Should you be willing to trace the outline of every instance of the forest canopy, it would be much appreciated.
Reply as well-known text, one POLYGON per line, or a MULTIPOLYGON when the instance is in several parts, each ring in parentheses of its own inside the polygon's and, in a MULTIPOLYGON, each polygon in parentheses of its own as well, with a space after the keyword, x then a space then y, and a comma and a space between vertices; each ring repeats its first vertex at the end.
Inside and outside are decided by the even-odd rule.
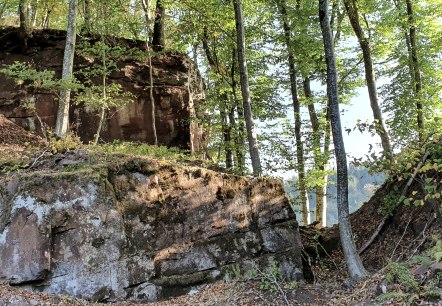
MULTIPOLYGON (((206 84, 207 100, 203 110, 211 119, 206 128, 211 137, 206 154, 212 161, 237 174, 272 175, 285 171, 293 171, 303 223, 310 223, 308 202, 309 194, 314 193, 315 220, 322 226, 326 225, 328 182, 330 174, 337 177, 337 202, 340 227, 344 230, 348 213, 348 163, 342 133, 340 106, 349 102, 360 88, 366 88, 369 99, 358 101, 371 105, 370 121, 356 121, 354 128, 347 128, 348 133, 368 133, 380 140, 380 150, 367 152, 366 159, 355 159, 356 163, 393 175, 408 167, 410 156, 419 156, 427 142, 440 138, 442 109, 441 99, 442 57, 442 1, 438 0, 361 0, 304 1, 298 0, 99 0, 3 0, 0 4, 0 26, 17 26, 21 52, 28 52, 27 41, 37 29, 67 29, 62 81, 75 80, 72 64, 75 52, 87 52, 100 59, 96 76, 101 77, 101 83, 84 90, 84 95, 79 100, 99 112, 100 124, 94 142, 99 143, 100 131, 106 110, 126 102, 120 88, 113 86, 108 78, 114 66, 114 54, 109 41, 114 37, 145 41, 145 59, 150 65, 153 56, 171 51, 187 53, 198 67, 206 84), (99 42, 85 51, 74 47, 77 35, 99 37, 99 42), (336 173, 328 169, 332 159, 336 165, 336 173)), ((61 88, 55 135, 62 138, 69 134, 67 118, 71 94, 77 88, 73 85, 61 88)), ((149 75, 152 130, 157 144, 152 75, 152 68, 149 75)), ((356 269, 352 277, 362 276, 362 269, 356 269)), ((12 74, 8 67, 2 67, 4 75, 12 74)), ((343 232, 351 238, 351 231, 343 232)), ((0 42, 9 38, 0 36, 0 42)))
MULTIPOLYGON (((0 4, 0 25, 5 26, 20 26, 23 52, 26 48, 26 39, 37 29, 67 29, 69 12, 75 4, 75 22, 77 35, 101 35, 108 38, 117 37, 146 41, 149 55, 154 56, 160 52, 177 51, 188 53, 198 66, 205 80, 208 100, 204 110, 213 119, 207 127, 210 132, 209 155, 214 161, 239 174, 246 174, 252 162, 254 174, 271 174, 292 171, 299 180, 300 204, 305 206, 306 196, 305 190, 316 190, 316 201, 325 196, 328 163, 333 157, 333 140, 330 127, 330 112, 326 90, 327 71, 317 3, 313 1, 277 0, 271 1, 249 0, 240 1, 198 0, 171 1, 167 0, 89 0, 67 1, 45 0, 3 0, 0 4), (238 17, 242 18, 244 51, 238 32, 238 17)), ((368 133, 380 140, 381 154, 366 153, 371 163, 389 169, 395 164, 394 155, 407 145, 430 139, 441 130, 441 47, 442 3, 438 1, 416 1, 408 0, 376 1, 335 0, 327 3, 338 79, 339 104, 347 104, 356 94, 356 88, 367 87, 369 100, 357 103, 369 103, 373 112, 371 120, 356 122, 354 128, 347 131, 353 133, 368 133)), ((92 90, 83 100, 93 101, 97 110, 119 104, 112 99, 112 87, 105 98, 99 96, 100 86, 91 100, 92 90)), ((110 71, 110 63, 106 61, 112 51, 105 39, 94 50, 90 47, 89 52, 103 53, 102 70, 110 71)), ((104 77, 103 86, 108 86, 104 77)))

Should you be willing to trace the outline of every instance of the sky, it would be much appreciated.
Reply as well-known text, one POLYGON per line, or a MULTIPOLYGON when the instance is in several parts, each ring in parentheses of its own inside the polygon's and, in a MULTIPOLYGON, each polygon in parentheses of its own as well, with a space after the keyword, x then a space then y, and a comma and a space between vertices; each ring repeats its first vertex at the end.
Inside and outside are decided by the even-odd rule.
POLYGON ((345 111, 344 112, 341 117, 341 122, 343 130, 345 148, 349 156, 353 156, 358 158, 363 157, 367 154, 370 148, 370 144, 379 151, 380 139, 378 135, 372 136, 367 132, 362 133, 357 130, 348 133, 344 131, 347 129, 353 129, 358 119, 364 122, 367 120, 372 123, 373 119, 373 116, 368 96, 367 87, 361 87, 357 89, 358 96, 351 98, 351 105, 340 105, 340 109, 345 111))
MULTIPOLYGON (((366 159, 364 158, 369 154, 370 146, 378 153, 381 151, 380 143, 380 139, 378 135, 373 136, 368 132, 361 133, 359 130, 353 130, 356 124, 357 120, 373 122, 373 116, 369 101, 368 92, 366 87, 361 87, 356 89, 356 94, 350 101, 349 105, 340 104, 341 118, 341 124, 343 132, 344 143, 347 155, 347 162, 353 161, 353 157, 366 159), (351 129, 350 133, 346 132, 347 129, 351 129)), ((272 174, 285 179, 289 179, 296 175, 296 171, 292 170, 287 171, 280 171, 272 174)), ((288 117, 293 121, 292 108, 288 107, 288 117)), ((308 114, 304 106, 302 114, 304 119, 308 119, 308 114)), ((334 169, 334 161, 330 160, 330 167, 334 169)), ((319 90, 319 84, 312 84, 312 86, 316 87, 315 90, 319 90)))

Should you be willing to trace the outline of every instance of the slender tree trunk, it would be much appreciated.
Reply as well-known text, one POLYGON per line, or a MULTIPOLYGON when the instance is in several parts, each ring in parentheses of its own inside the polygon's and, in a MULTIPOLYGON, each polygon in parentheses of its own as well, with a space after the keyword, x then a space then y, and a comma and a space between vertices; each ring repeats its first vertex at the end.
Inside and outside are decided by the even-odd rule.
POLYGON ((84 20, 85 26, 87 33, 91 33, 92 27, 92 23, 91 4, 91 0, 84 0, 84 20))
MULTIPOLYGON (((77 7, 78 5, 77 0, 69 0, 68 22, 68 26, 66 40, 66 44, 64 52, 64 56, 62 72, 62 80, 68 80, 72 79, 73 75, 73 64, 75 51, 76 35, 76 29, 77 7)), ((69 122, 69 109, 71 89, 67 89, 61 91, 60 96, 55 129, 55 134, 57 137, 64 138, 68 132, 69 122)))
MULTIPOLYGON (((102 77, 102 98, 104 103, 101 108, 99 123, 95 137, 94 141, 94 145, 97 145, 99 140, 100 135, 105 118, 107 99, 107 92, 106 87, 107 89, 106 74, 107 69, 106 58, 106 50, 105 43, 104 39, 106 31, 105 31, 104 27, 103 27, 101 35, 101 40, 103 44, 102 63, 103 72, 102 77)), ((105 20, 105 16, 103 4, 102 6, 101 4, 103 22, 105 20)))
POLYGON ((151 124, 152 132, 154 140, 154 145, 156 146, 158 145, 158 141, 156 125, 156 119, 155 115, 156 111, 156 106, 153 91, 154 86, 153 77, 153 70, 151 56, 149 52, 151 51, 148 49, 147 53, 149 53, 148 57, 149 73, 149 94, 151 105, 151 124))
POLYGON ((198 43, 196 43, 192 45, 192 54, 194 63, 198 70, 198 47, 199 47, 198 43))
POLYGON ((106 110, 104 106, 102 106, 101 109, 100 114, 99 123, 96 134, 95 135, 94 141, 94 145, 97 145, 99 140, 100 135, 100 131, 101 132, 105 117, 105 112, 106 110))
MULTIPOLYGON (((221 93, 221 101, 219 109, 220 110, 221 126, 221 130, 223 146, 225 154, 225 162, 227 170, 233 170, 233 154, 231 140, 231 123, 228 122, 228 110, 230 109, 228 101, 228 97, 227 93, 221 93)), ((212 53, 209 46, 209 38, 208 34, 207 27, 203 27, 203 35, 202 42, 204 51, 211 70, 212 70, 222 78, 224 79, 226 72, 221 70, 217 62, 217 57, 216 52, 212 53)))
POLYGON ((236 72, 235 66, 237 55, 237 51, 234 47, 232 50, 232 64, 230 76, 231 80, 231 87, 233 98, 232 116, 234 117, 234 113, 235 107, 238 117, 237 122, 235 126, 235 136, 234 134, 235 152, 236 159, 235 166, 235 172, 240 175, 244 175, 245 171, 245 158, 243 149, 244 143, 244 133, 245 129, 243 120, 244 116, 242 106, 237 94, 237 89, 236 72))
MULTIPOLYGON (((242 104, 236 93, 236 90, 234 92, 234 99, 236 102, 236 109, 238 117, 237 128, 235 135, 235 151, 237 162, 235 166, 237 174, 244 175, 246 170, 245 163, 245 153, 244 146, 245 140, 244 136, 246 133, 246 129, 243 118, 244 118, 244 113, 242 104)), ((236 83, 231 86, 236 89, 236 83)))
POLYGON ((298 189, 300 197, 302 220, 305 225, 311 223, 310 216, 310 211, 306 185, 305 163, 304 158, 304 150, 301 132, 302 124, 300 110, 301 112, 299 97, 298 99, 297 79, 297 75, 295 59, 293 52, 292 40, 291 35, 292 30, 288 21, 286 0, 277 0, 282 20, 286 46, 288 54, 288 63, 292 101, 294 113, 295 123, 294 130, 295 128, 296 148, 298 180, 298 189))
POLYGON ((235 161, 234 154, 234 143, 232 139, 232 135, 236 125, 235 114, 235 107, 233 106, 236 101, 235 101, 233 97, 232 96, 232 101, 230 101, 232 105, 229 106, 229 110, 228 115, 229 122, 228 127, 227 134, 229 137, 228 141, 229 145, 229 149, 228 154, 229 152, 229 158, 232 162, 230 163, 232 164, 231 169, 235 172, 237 172, 235 168, 237 164, 237 161, 235 161))
MULTIPOLYGON (((310 84, 310 79, 307 75, 303 80, 303 84, 304 92, 305 96, 308 101, 308 110, 313 132, 313 148, 314 166, 318 173, 323 173, 321 181, 315 188, 316 202, 316 210, 315 219, 318 228, 326 226, 326 198, 325 196, 324 185, 326 189, 327 181, 326 183, 327 176, 325 172, 327 164, 329 160, 326 157, 326 152, 324 148, 324 153, 321 152, 321 133, 320 126, 314 103, 311 101, 312 95, 310 84)), ((327 151, 329 150, 327 147, 327 151)))
POLYGON ((51 12, 52 14, 53 6, 51 5, 49 5, 46 1, 45 6, 45 13, 43 18, 42 21, 41 27, 44 29, 50 28, 49 27, 49 23, 51 12))
POLYGON ((365 76, 369 97, 371 107, 375 121, 376 131, 379 136, 380 136, 384 154, 388 158, 393 162, 393 153, 389 136, 386 129, 379 104, 376 83, 375 71, 374 70, 369 39, 365 34, 363 29, 360 24, 359 18, 359 14, 356 1, 354 0, 344 0, 344 2, 348 16, 354 32, 358 40, 363 56, 365 72, 365 76))
POLYGON ((28 10, 29 0, 20 0, 19 5, 19 12, 20 26, 19 30, 20 44, 21 52, 24 53, 26 52, 28 47, 29 29, 29 14, 28 10))
POLYGON ((322 226, 325 227, 327 226, 327 204, 328 206, 327 197, 328 175, 327 171, 328 171, 330 156, 331 133, 330 114, 328 105, 327 107, 326 116, 326 122, 324 139, 323 160, 323 171, 324 175, 323 175, 322 200, 323 204, 322 213, 322 226))
POLYGON ((165 9, 162 0, 157 0, 156 6, 155 19, 153 35, 152 41, 152 45, 156 51, 160 51, 164 50, 165 46, 164 20, 165 13, 165 9))
POLYGON ((319 0, 319 17, 323 39, 325 56, 327 67, 327 93, 330 112, 331 125, 337 166, 337 198, 338 216, 341 242, 349 274, 351 278, 357 280, 368 275, 357 252, 353 237, 349 220, 348 189, 348 174, 346 156, 341 127, 339 105, 338 97, 337 74, 333 44, 333 39, 329 23, 328 4, 328 0, 319 0))
POLYGON ((149 71, 149 94, 151 105, 151 127, 154 140, 154 145, 157 146, 158 144, 158 140, 156 126, 156 118, 155 116, 156 108, 153 91, 154 84, 153 81, 153 71, 151 55, 151 46, 149 45, 150 29, 150 22, 151 18, 150 11, 150 0, 142 0, 142 4, 145 16, 146 41, 146 47, 148 59, 149 71))
POLYGON ((413 5, 412 0, 406 0, 407 14, 408 19, 409 35, 409 39, 411 55, 411 63, 413 67, 414 95, 416 106, 417 112, 417 116, 418 132, 420 141, 422 142, 424 138, 424 119, 423 106, 420 94, 422 90, 422 82, 420 66, 418 55, 416 37, 416 29, 414 13, 413 5))
POLYGON ((35 28, 37 23, 38 9, 39 0, 34 0, 34 1, 31 6, 31 13, 32 29, 34 29, 35 28))
POLYGON ((221 120, 222 124, 223 146, 224 146, 225 158, 226 169, 231 170, 233 169, 233 155, 231 147, 231 139, 229 123, 228 124, 227 115, 228 117, 227 110, 229 109, 228 104, 228 99, 227 94, 223 94, 221 95, 222 103, 220 109, 221 120))
POLYGON ((333 29, 335 29, 334 38, 334 45, 336 46, 340 38, 341 34, 342 22, 344 18, 345 14, 345 13, 340 10, 340 4, 341 0, 333 0, 332 10, 332 14, 330 22, 331 29, 333 34, 333 29))
POLYGON ((248 75, 245 52, 245 35, 242 10, 241 0, 233 0, 233 4, 235 13, 235 17, 237 37, 237 45, 240 79, 243 103, 243 108, 246 125, 247 135, 252 166, 254 176, 260 176, 262 173, 262 169, 260 160, 254 123, 252 114, 251 103, 248 75))

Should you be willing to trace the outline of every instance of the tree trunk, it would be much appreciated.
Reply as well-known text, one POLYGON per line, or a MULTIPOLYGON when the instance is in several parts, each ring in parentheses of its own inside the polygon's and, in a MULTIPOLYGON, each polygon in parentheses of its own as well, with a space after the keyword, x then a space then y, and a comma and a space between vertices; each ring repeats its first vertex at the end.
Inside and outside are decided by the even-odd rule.
POLYGON ((153 91, 154 84, 153 81, 153 71, 151 55, 151 46, 149 45, 150 29, 150 21, 151 17, 150 12, 150 0, 141 0, 145 16, 146 41, 146 49, 148 58, 149 72, 149 94, 151 105, 151 127, 154 140, 154 145, 157 146, 158 144, 158 140, 156 126, 156 118, 155 116, 156 108, 153 91))
POLYGON ((243 120, 244 116, 241 103, 238 98, 237 91, 237 83, 236 79, 235 66, 237 54, 237 51, 234 47, 232 50, 232 64, 230 77, 231 79, 231 86, 233 98, 233 106, 231 112, 234 118, 234 111, 235 107, 238 117, 237 123, 235 125, 235 136, 234 134, 235 152, 236 159, 235 166, 235 172, 240 175, 244 175, 245 171, 245 158, 243 149, 244 143, 244 136, 243 138, 245 128, 243 120))
POLYGON ((359 14, 356 1, 354 0, 344 0, 344 2, 348 16, 354 32, 358 40, 363 56, 365 72, 365 76, 369 97, 370 103, 375 121, 376 131, 379 136, 380 136, 384 155, 392 161, 393 161, 393 153, 389 136, 385 127, 384 121, 382 117, 382 113, 379 105, 377 92, 375 72, 374 70, 369 39, 365 34, 363 29, 360 24, 359 18, 359 14))
MULTIPOLYGON (((94 145, 97 145, 98 143, 104 120, 105 120, 106 109, 107 91, 107 86, 106 73, 107 69, 106 56, 106 50, 104 38, 106 33, 104 25, 101 32, 101 40, 103 44, 102 63, 103 72, 102 77, 102 94, 103 104, 101 109, 99 123, 95 137, 94 141, 94 145)), ((104 7, 102 4, 101 6, 103 22, 105 19, 104 7)))
MULTIPOLYGON (((231 140, 231 123, 228 122, 228 110, 230 109, 228 99, 227 93, 220 94, 221 101, 219 108, 220 112, 221 124, 221 130, 223 146, 225 154, 225 165, 228 170, 233 170, 233 154, 231 140)), ((203 29, 202 45, 210 68, 224 80, 226 72, 220 69, 218 64, 216 60, 217 58, 216 52, 212 53, 209 46, 209 40, 208 31, 206 26, 204 26, 203 29)))
POLYGON ((102 106, 100 113, 99 123, 96 134, 95 135, 94 141, 94 145, 97 145, 99 140, 101 130, 102 130, 103 123, 105 118, 105 110, 106 110, 104 106, 102 106))
POLYGON ((231 147, 230 125, 227 119, 228 113, 227 115, 228 108, 229 110, 228 101, 228 97, 225 93, 221 95, 222 103, 220 108, 220 112, 222 125, 222 129, 223 143, 225 155, 225 159, 226 169, 228 170, 232 170, 233 168, 233 155, 231 147))
POLYGON ((27 44, 29 36, 29 14, 28 10, 29 0, 20 0, 19 5, 19 13, 20 25, 19 29, 20 47, 22 53, 26 53, 28 46, 27 44))
POLYGON ((418 56, 416 38, 416 28, 412 0, 406 0, 407 13, 409 30, 409 39, 411 55, 411 63, 413 67, 414 96, 416 103, 417 115, 417 119, 419 139, 422 142, 424 138, 424 121, 423 106, 420 94, 422 90, 422 82, 420 66, 418 56))
MULTIPOLYGON (((237 128, 235 135, 235 153, 237 162, 235 166, 237 174, 241 175, 245 175, 245 154, 244 145, 245 141, 244 136, 246 133, 246 129, 244 123, 244 113, 242 104, 237 95, 235 90, 234 92, 234 99, 236 102, 236 109, 238 117, 237 128)), ((236 88, 236 83, 232 84, 232 88, 236 88)))
MULTIPOLYGON (((228 141, 229 147, 227 152, 226 150, 226 155, 229 154, 229 156, 225 158, 227 159, 231 160, 231 171, 232 169, 235 173, 236 172, 235 167, 237 163, 234 158, 234 151, 233 153, 234 147, 234 143, 232 139, 233 130, 235 130, 236 123, 235 116, 235 107, 230 105, 229 108, 228 117, 229 121, 227 133, 228 137, 229 137, 228 141)), ((232 99, 232 104, 236 102, 233 96, 232 99)))
POLYGON ((39 0, 34 0, 34 1, 31 6, 31 18, 30 18, 32 22, 32 28, 33 30, 36 26, 38 13, 38 6, 39 0))
POLYGON ((247 135, 252 166, 254 176, 261 176, 262 171, 254 123, 252 114, 251 103, 248 74, 245 53, 245 35, 242 10, 241 0, 233 0, 233 4, 235 13, 235 18, 237 37, 237 47, 240 78, 243 106, 244 116, 246 124, 247 135))
MULTIPOLYGON (((329 160, 326 156, 329 149, 327 146, 327 150, 324 148, 324 153, 321 152, 321 133, 320 126, 314 103, 311 101, 312 95, 310 84, 310 78, 306 76, 303 81, 304 95, 308 102, 308 110, 313 132, 313 147, 314 167, 318 173, 323 173, 322 176, 321 182, 315 186, 316 203, 315 218, 318 228, 325 227, 326 225, 326 189, 327 183, 326 167, 329 160)), ((328 135, 328 143, 330 142, 330 138, 328 135)), ((325 139, 326 141, 327 135, 326 134, 325 139)), ((324 142, 325 147, 326 142, 324 142)))
POLYGON ((164 50, 165 46, 164 20, 165 13, 165 9, 163 5, 163 1, 161 0, 157 0, 156 6, 155 19, 153 35, 152 42, 152 47, 153 45, 155 51, 160 51, 164 50))
MULTIPOLYGON (((68 24, 66 40, 66 44, 64 52, 63 66, 62 71, 62 80, 68 80, 72 79, 73 75, 73 64, 75 51, 76 35, 76 29, 77 7, 78 5, 77 0, 70 0, 69 3, 68 20, 68 24)), ((56 137, 65 138, 68 131, 69 123, 69 112, 70 96, 71 92, 69 88, 61 91, 60 96, 58 109, 56 122, 55 133, 56 137)))
POLYGON ((327 67, 327 89, 328 103, 330 110, 331 127, 332 131, 337 167, 337 200, 338 216, 341 242, 349 274, 352 279, 358 280, 368 275, 357 252, 353 237, 349 220, 348 189, 348 173, 345 149, 343 139, 340 118, 338 95, 337 74, 333 44, 333 39, 329 23, 328 4, 328 0, 319 0, 319 17, 323 39, 325 56, 327 67))
POLYGON ((49 24, 49 20, 50 10, 48 3, 45 3, 45 6, 44 11, 45 9, 44 15, 42 19, 41 26, 43 29, 47 29, 49 24))
POLYGON ((323 205, 322 212, 322 226, 325 227, 327 226, 327 204, 328 206, 327 197, 328 175, 327 171, 328 171, 330 156, 331 133, 331 129, 329 109, 327 106, 326 124, 324 140, 323 159, 323 179, 322 196, 323 200, 322 201, 323 205))
POLYGON ((304 154, 304 150, 301 132, 302 124, 300 110, 300 104, 298 96, 297 81, 297 75, 295 59, 293 50, 291 34, 292 30, 288 21, 286 0, 278 0, 277 2, 280 12, 282 20, 286 46, 288 54, 288 62, 290 81, 290 85, 294 114, 295 124, 294 128, 295 130, 297 163, 298 179, 298 188, 300 199, 302 218, 304 225, 311 223, 310 216, 310 211, 307 193, 305 167, 304 154))
POLYGON ((85 26, 87 33, 91 33, 92 29, 92 21, 91 4, 91 0, 84 0, 84 20, 85 26))

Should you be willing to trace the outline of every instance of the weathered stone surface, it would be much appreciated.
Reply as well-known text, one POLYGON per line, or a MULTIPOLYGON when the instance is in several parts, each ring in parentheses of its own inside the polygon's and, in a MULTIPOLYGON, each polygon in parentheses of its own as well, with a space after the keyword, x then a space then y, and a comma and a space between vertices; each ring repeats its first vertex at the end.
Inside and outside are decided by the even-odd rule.
POLYGON ((0 190, 0 280, 30 289, 51 293, 63 293, 97 301, 130 299, 151 301, 187 291, 193 285, 225 277, 237 265, 244 273, 256 266, 262 269, 276 262, 285 279, 301 279, 301 245, 296 220, 285 196, 281 182, 270 179, 252 179, 214 172, 203 168, 174 166, 144 159, 129 160, 126 164, 94 166, 89 165, 87 154, 83 151, 78 153, 84 163, 76 163, 73 172, 37 172, 3 180, 0 190))
MULTIPOLYGON (((157 55, 152 60, 156 126, 159 144, 187 149, 193 152, 202 151, 206 145, 206 139, 201 122, 205 119, 203 115, 198 113, 197 108, 206 100, 203 84, 195 65, 186 55, 175 53, 157 55)), ((111 74, 108 81, 120 84, 125 91, 132 93, 135 97, 135 102, 118 109, 113 109, 107 113, 107 118, 100 136, 105 141, 111 141, 115 139, 148 143, 154 142, 151 124, 151 105, 149 91, 149 66, 144 62, 133 60, 123 60, 117 63, 118 69, 111 74)), ((54 128, 58 104, 57 95, 43 90, 26 92, 24 86, 15 84, 13 80, 7 79, 0 73, 0 112, 20 126, 28 130, 40 131, 40 125, 33 111, 24 107, 24 100, 35 100, 37 113, 44 123, 54 128)), ((40 70, 46 69, 55 71, 57 77, 61 75, 64 47, 65 32, 52 30, 35 31, 29 42, 30 51, 25 55, 19 53, 18 41, 10 40, 4 44, 0 44, 0 68, 5 67, 17 61, 32 63, 34 68, 40 70)), ((99 113, 90 111, 73 103, 70 112, 70 123, 75 132, 83 141, 87 142, 93 139, 98 127, 99 113)), ((91 66, 97 63, 77 55, 75 59, 75 68, 91 66)), ((144 49, 143 42, 121 40, 119 44, 127 48, 144 49)), ((12 29, 0 29, 0 37, 12 29)), ((79 44, 84 38, 78 38, 79 44)))

